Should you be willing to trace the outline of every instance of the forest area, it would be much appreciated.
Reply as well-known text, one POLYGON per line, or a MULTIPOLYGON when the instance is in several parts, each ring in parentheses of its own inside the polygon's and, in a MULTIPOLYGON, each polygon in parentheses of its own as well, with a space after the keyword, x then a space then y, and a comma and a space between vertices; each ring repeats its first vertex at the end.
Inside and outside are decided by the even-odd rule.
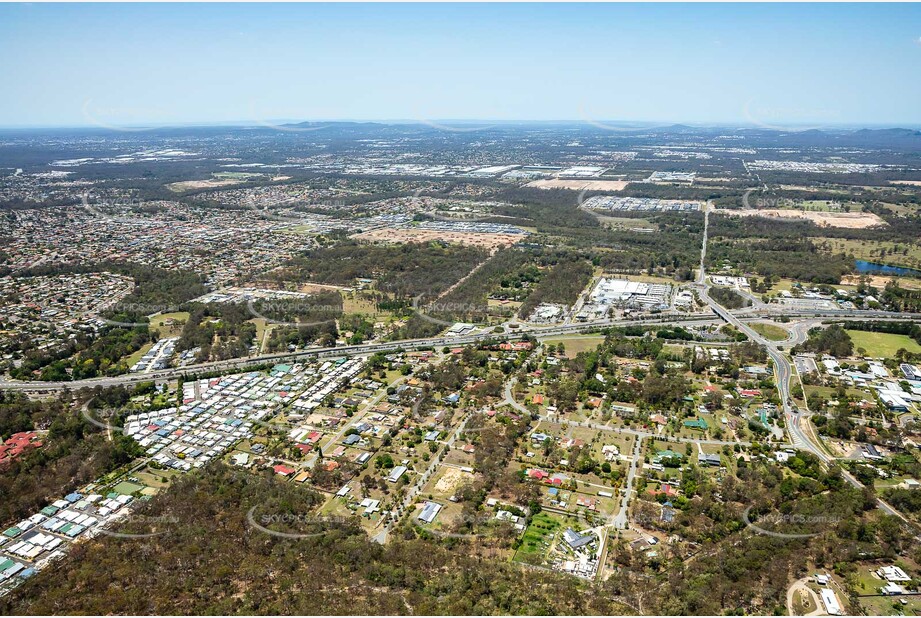
POLYGON ((44 571, 0 601, 0 612, 27 614, 278 614, 299 615, 332 614, 620 614, 631 611, 577 579, 519 567, 419 538, 399 538, 384 546, 372 542, 355 522, 336 521, 334 525, 311 519, 320 498, 314 491, 264 475, 257 475, 214 464, 203 471, 186 476, 148 504, 130 526, 150 526, 149 521, 163 522, 159 535, 142 539, 120 539, 104 536, 77 545, 58 568, 44 571), (262 517, 273 516, 279 530, 326 531, 318 536, 299 539, 279 538, 252 527, 246 514, 255 506, 262 517), (112 585, 115 572, 119 585, 112 585))

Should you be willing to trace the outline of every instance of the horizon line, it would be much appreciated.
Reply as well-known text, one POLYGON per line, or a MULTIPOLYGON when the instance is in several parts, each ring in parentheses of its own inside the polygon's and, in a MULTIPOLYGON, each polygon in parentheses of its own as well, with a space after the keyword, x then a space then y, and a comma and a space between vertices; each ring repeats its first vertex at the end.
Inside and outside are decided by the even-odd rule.
POLYGON ((921 121, 905 122, 892 121, 872 122, 842 122, 817 124, 804 121, 773 121, 771 125, 754 122, 717 121, 643 120, 590 119, 511 119, 477 118, 389 119, 319 118, 315 119, 275 119, 208 121, 195 120, 159 123, 149 122, 110 124, 89 123, 85 124, 0 124, 0 130, 91 130, 114 131, 127 129, 142 130, 156 130, 176 128, 264 128, 268 129, 305 124, 319 124, 323 123, 428 126, 435 129, 444 127, 432 126, 439 123, 478 124, 488 123, 493 126, 481 127, 485 130, 500 125, 545 125, 584 126, 604 129, 597 124, 610 123, 638 129, 665 129, 674 127, 752 129, 779 132, 831 129, 897 129, 916 130, 921 129, 921 121))

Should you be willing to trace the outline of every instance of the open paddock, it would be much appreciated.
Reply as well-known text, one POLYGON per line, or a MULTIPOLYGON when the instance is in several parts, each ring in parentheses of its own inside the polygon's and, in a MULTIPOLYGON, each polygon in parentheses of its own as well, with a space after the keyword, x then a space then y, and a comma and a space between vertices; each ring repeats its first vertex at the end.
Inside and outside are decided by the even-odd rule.
POLYGON ((580 191, 584 190, 599 191, 620 191, 628 187, 629 181, 563 179, 545 179, 533 181, 524 186, 529 188, 552 189, 566 189, 580 191))
POLYGON ((459 232, 437 230, 383 228, 358 234, 352 238, 366 241, 396 244, 411 243, 425 243, 439 241, 481 247, 491 250, 512 245, 524 239, 525 235, 515 234, 459 232))
POLYGON ((237 185, 246 182, 244 179, 230 178, 224 178, 220 179, 212 179, 174 182, 166 185, 168 189, 176 193, 180 193, 189 191, 207 189, 213 189, 237 185))
POLYGON ((758 216, 773 219, 802 219, 810 221, 821 227, 832 227, 852 229, 864 229, 874 227, 886 226, 887 224, 883 219, 874 213, 854 212, 835 212, 807 211, 787 209, 741 209, 735 210, 719 209, 714 212, 720 214, 734 216, 758 216))

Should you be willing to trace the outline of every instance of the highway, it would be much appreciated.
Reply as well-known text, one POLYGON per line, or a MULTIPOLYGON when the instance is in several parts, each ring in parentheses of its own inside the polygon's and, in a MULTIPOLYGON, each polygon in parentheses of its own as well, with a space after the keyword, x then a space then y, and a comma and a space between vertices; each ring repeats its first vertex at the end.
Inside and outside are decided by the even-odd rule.
MULTIPOLYGON (((704 282, 699 289, 700 296, 718 316, 741 331, 753 341, 763 346, 772 360, 775 368, 775 381, 784 412, 785 422, 793 445, 812 453, 827 465, 834 462, 835 458, 827 454, 820 445, 814 443, 800 427, 800 422, 805 418, 798 410, 793 408, 790 393, 790 380, 793 374, 791 363, 777 347, 777 343, 768 340, 755 331, 735 315, 723 307, 709 296, 709 285, 704 282)), ((877 506, 888 514, 907 520, 904 516, 883 500, 877 499, 877 506)), ((853 486, 861 489, 865 486, 847 471, 842 469, 842 477, 853 486)), ((802 329, 794 329, 791 339, 805 338, 806 331, 802 329)), ((914 316, 910 319, 917 320, 920 316, 914 316)))
MULTIPOLYGON (((491 331, 459 337, 438 337, 335 347, 316 348, 300 351, 259 355, 250 357, 218 361, 148 372, 71 381, 27 381, 0 379, 0 389, 24 391, 37 393, 131 384, 153 381, 160 382, 185 376, 218 371, 238 370, 270 363, 297 362, 303 359, 373 354, 377 352, 399 349, 410 350, 466 345, 489 339, 501 338, 513 340, 529 336, 539 339, 599 330, 608 327, 639 325, 711 324, 726 321, 730 323, 772 318, 781 315, 794 319, 800 318, 809 320, 810 327, 826 319, 847 321, 872 319, 921 321, 921 315, 881 311, 825 311, 817 312, 768 310, 731 313, 712 301, 706 293, 707 285, 697 283, 697 287, 702 299, 709 303, 717 317, 709 315, 661 314, 641 319, 602 320, 583 323, 544 327, 522 326, 517 329, 509 329, 503 334, 496 334, 491 331)), ((740 329, 760 343, 765 340, 746 326, 740 329)), ((799 330, 798 340, 804 340, 806 330, 792 323, 793 330, 799 330)))

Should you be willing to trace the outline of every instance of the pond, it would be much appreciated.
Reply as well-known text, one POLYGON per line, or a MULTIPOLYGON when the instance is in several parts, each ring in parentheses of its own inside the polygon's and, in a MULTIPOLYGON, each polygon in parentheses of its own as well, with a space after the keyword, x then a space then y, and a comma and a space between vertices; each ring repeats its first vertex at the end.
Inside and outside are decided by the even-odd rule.
POLYGON ((855 263, 856 270, 861 273, 866 273, 890 275, 903 276, 921 276, 921 270, 903 267, 893 266, 860 260, 856 260, 855 263))

